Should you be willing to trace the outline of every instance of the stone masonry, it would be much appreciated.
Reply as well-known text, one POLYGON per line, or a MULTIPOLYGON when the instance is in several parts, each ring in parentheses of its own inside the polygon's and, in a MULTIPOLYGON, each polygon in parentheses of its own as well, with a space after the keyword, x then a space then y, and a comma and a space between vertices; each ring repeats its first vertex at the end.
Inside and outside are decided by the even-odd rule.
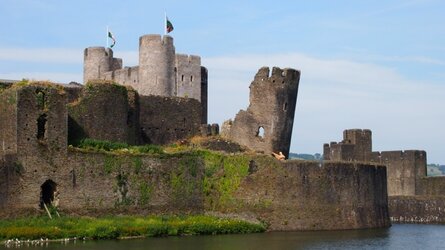
POLYGON ((241 109, 233 121, 229 120, 224 123, 221 130, 221 135, 249 148, 269 154, 273 152, 281 152, 287 157, 289 154, 292 131, 300 76, 300 72, 293 69, 282 69, 274 67, 271 73, 269 67, 264 67, 259 70, 250 86, 250 104, 246 111, 241 109))
POLYGON ((445 223, 445 206, 445 176, 430 177, 426 175, 427 159, 426 151, 420 150, 390 151, 376 152, 372 152, 371 130, 352 129, 345 130, 343 135, 344 139, 340 143, 332 142, 329 144, 324 144, 324 160, 337 161, 348 161, 371 162, 379 163, 386 166, 387 170, 387 177, 390 213, 391 220, 395 222, 416 223, 445 223))
POLYGON ((185 97, 195 99, 202 103, 203 107, 207 105, 207 70, 201 66, 201 57, 193 55, 176 54, 172 36, 166 35, 162 37, 159 35, 144 35, 139 38, 139 65, 132 67, 123 67, 122 59, 113 57, 113 52, 111 49, 102 47, 90 47, 85 49, 84 54, 84 83, 96 79, 111 80, 120 84, 133 87, 139 94, 144 96, 153 95, 168 97, 185 97))

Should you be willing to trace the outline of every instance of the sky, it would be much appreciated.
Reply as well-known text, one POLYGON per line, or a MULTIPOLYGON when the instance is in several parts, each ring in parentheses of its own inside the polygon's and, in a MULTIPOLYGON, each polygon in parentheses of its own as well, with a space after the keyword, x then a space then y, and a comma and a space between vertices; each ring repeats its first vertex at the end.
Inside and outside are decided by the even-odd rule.
POLYGON ((373 150, 378 151, 418 149, 427 151, 428 163, 445 164, 445 128, 445 0, 374 0, 250 1, 232 0, 216 1, 174 0, 154 1, 104 1, 82 0, 71 1, 49 0, 0 0, 0 79, 16 79, 49 80, 57 82, 82 81, 83 67, 83 49, 92 46, 106 46, 106 26, 114 33, 117 41, 113 49, 115 57, 122 57, 125 66, 136 66, 138 59, 138 38, 145 34, 164 34, 164 14, 166 12, 175 29, 170 35, 174 38, 176 53, 201 55, 203 65, 209 69, 209 123, 219 123, 235 117, 236 113, 248 106, 249 86, 257 70, 263 66, 300 69, 301 76, 291 144, 291 153, 322 153, 323 143, 342 140, 342 130, 356 128, 371 129, 373 133, 373 150))

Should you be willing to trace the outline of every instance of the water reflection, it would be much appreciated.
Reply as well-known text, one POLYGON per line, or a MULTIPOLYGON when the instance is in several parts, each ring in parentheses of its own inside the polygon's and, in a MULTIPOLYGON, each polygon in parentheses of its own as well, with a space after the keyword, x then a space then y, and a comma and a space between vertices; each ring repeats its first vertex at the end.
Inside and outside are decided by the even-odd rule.
POLYGON ((63 244, 59 243, 53 243, 43 247, 34 247, 37 248, 70 250, 77 249, 112 250, 117 249, 194 249, 224 250, 251 249, 402 249, 406 250, 411 249, 442 249, 445 245, 445 225, 417 225, 399 224, 386 229, 351 230, 339 231, 289 232, 278 232, 258 234, 240 235, 198 236, 170 237, 112 241, 78 241, 74 243, 63 244))

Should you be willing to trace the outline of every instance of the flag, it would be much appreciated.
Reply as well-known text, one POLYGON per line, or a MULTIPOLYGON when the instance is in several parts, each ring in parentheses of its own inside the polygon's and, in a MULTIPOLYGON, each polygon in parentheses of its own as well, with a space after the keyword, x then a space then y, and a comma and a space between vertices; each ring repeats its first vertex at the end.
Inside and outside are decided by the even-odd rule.
POLYGON ((174 28, 172 24, 169 20, 167 16, 166 19, 166 32, 169 33, 172 31, 173 31, 174 28))
POLYGON ((114 35, 110 32, 112 31, 108 31, 108 38, 109 38, 114 42, 108 47, 113 48, 114 44, 115 46, 116 41, 114 35))

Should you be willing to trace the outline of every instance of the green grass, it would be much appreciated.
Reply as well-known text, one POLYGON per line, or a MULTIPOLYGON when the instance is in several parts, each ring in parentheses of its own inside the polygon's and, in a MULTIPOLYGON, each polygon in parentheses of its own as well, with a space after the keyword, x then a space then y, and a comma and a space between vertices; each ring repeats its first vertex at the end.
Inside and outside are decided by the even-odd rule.
POLYGON ((12 220, 0 220, 0 240, 14 239, 17 238, 22 240, 46 238, 51 239, 74 238, 72 237, 95 239, 116 239, 121 237, 140 236, 146 237, 161 236, 194 235, 225 234, 248 233, 263 232, 267 229, 261 224, 256 224, 240 220, 201 215, 194 215, 192 216, 150 216, 146 217, 134 216, 105 217, 99 218, 73 217, 64 217, 51 220, 47 217, 31 217, 12 220))
POLYGON ((114 142, 98 140, 87 138, 86 139, 82 139, 77 147, 79 148, 97 152, 115 152, 119 153, 120 152, 128 154, 165 154, 161 146, 153 145, 131 146, 125 143, 114 142))

